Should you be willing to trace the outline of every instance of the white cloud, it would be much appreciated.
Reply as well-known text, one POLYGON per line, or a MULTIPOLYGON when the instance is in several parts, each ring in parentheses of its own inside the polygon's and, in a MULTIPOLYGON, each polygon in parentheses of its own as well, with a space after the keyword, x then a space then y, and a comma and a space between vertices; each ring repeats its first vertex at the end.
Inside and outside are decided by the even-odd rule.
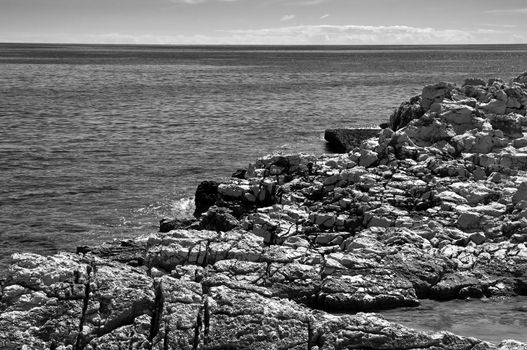
POLYGON ((370 26, 348 25, 300 25, 263 29, 218 31, 213 34, 201 35, 133 35, 115 33, 75 36, 65 35, 52 37, 38 37, 36 33, 26 37, 7 35, 10 33, 0 33, 0 41, 39 42, 88 43, 131 44, 178 44, 182 45, 207 44, 225 44, 242 45, 247 44, 264 45, 380 45, 437 44, 475 44, 498 43, 527 43, 527 36, 503 29, 452 30, 403 26, 370 26))
POLYGON ((517 26, 518 25, 508 24, 483 24, 484 26, 498 28, 516 28, 517 26))
POLYGON ((324 19, 330 16, 330 14, 325 14, 321 16, 320 19, 324 19))
POLYGON ((296 18, 296 15, 292 14, 287 14, 289 15, 285 15, 281 17, 280 21, 288 21, 292 20, 296 18))
POLYGON ((350 45, 386 44, 390 45, 405 44, 455 44, 478 43, 507 43, 520 41, 509 32, 489 29, 467 30, 457 30, 426 28, 403 26, 371 26, 349 25, 302 25, 288 27, 248 30, 239 30, 225 31, 236 43, 271 44, 317 44, 350 45))
POLYGON ((490 10, 484 11, 484 13, 495 14, 511 14, 516 13, 523 14, 527 14, 527 7, 525 8, 507 9, 502 9, 490 10))

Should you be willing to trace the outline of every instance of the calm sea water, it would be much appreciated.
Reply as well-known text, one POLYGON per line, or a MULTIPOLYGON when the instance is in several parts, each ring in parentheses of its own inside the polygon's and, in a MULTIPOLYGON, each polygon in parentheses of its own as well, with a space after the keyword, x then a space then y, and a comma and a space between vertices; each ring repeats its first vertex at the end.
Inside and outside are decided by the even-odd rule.
POLYGON ((454 300, 446 302, 440 302, 428 300, 421 300, 421 306, 413 308, 402 308, 382 311, 381 313, 387 320, 401 324, 423 331, 449 331, 459 335, 474 337, 497 344, 506 339, 512 339, 527 343, 527 297, 520 296, 514 298, 499 300, 454 300))
POLYGON ((185 47, 148 46, 37 45, 0 44, 0 272, 12 252, 23 251, 50 253, 115 237, 129 236, 156 229, 159 218, 176 216, 187 208, 195 188, 200 181, 225 177, 262 155, 273 151, 321 153, 325 151, 324 128, 370 126, 386 120, 393 109, 406 99, 419 93, 424 84, 444 80, 461 83, 468 76, 508 78, 527 70, 527 46, 331 47, 185 47))

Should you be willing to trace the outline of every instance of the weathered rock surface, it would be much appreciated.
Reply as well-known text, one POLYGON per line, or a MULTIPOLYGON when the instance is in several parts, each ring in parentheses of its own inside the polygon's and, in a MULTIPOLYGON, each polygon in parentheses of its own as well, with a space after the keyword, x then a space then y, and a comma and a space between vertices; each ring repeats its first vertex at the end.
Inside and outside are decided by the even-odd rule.
MULTIPOLYGON (((0 343, 4 349, 122 349, 349 349, 353 348, 382 349, 396 348, 403 349, 433 348, 438 349, 522 349, 524 345, 507 342, 497 346, 471 338, 464 338, 448 333, 423 333, 386 321, 376 314, 334 315, 311 309, 286 297, 275 297, 272 288, 265 287, 269 266, 266 262, 261 270, 258 263, 243 263, 236 259, 221 260, 210 266, 179 265, 167 275, 152 267, 148 271, 101 259, 91 255, 61 254, 47 258, 32 254, 16 255, 11 268, 9 285, 3 289, 2 303, 0 343)), ((274 275, 282 273, 275 270, 274 275)))
POLYGON ((160 232, 125 241, 78 248, 78 254, 62 253, 48 258, 33 254, 16 254, 0 294, 0 348, 11 349, 432 349, 527 349, 526 345, 512 341, 494 344, 445 332, 425 333, 394 324, 369 311, 419 305, 421 299, 488 298, 527 295, 527 139, 523 135, 527 90, 523 76, 508 85, 498 81, 467 80, 462 87, 447 83, 432 85, 394 114, 390 125, 345 154, 315 156, 302 154, 265 156, 223 183, 204 182, 197 188, 195 220, 161 222, 160 232))

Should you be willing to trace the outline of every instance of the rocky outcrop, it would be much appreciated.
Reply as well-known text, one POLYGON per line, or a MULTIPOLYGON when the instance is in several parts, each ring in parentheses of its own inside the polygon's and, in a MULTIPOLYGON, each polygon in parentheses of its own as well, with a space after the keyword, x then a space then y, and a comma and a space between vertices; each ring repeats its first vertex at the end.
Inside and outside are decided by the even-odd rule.
MULTIPOLYGON (((188 265, 176 265, 170 273, 163 273, 155 267, 140 269, 102 259, 90 254, 84 255, 61 254, 47 258, 31 254, 16 254, 10 273, 10 284, 3 290, 2 301, 0 343, 4 349, 38 348, 71 349, 297 349, 345 349, 356 348, 379 349, 395 348, 400 349, 434 348, 439 349, 521 349, 523 345, 510 341, 496 345, 447 333, 422 333, 387 321, 375 314, 333 315, 311 309, 286 297, 274 297, 276 287, 268 288, 274 278, 278 287, 285 271, 274 271, 272 263, 242 262, 244 251, 230 259, 218 260, 213 265, 197 266, 190 260, 188 265)), ((296 265, 289 272, 308 272, 296 265)), ((163 239, 173 239, 179 235, 174 232, 163 239)), ((219 239, 210 232, 210 239, 219 239)))
POLYGON ((422 333, 387 321, 372 311, 419 305, 422 299, 488 298, 527 295, 527 139, 523 135, 526 87, 521 77, 508 85, 498 81, 467 80, 462 87, 447 83, 428 86, 404 111, 388 126, 347 153, 317 156, 300 154, 266 156, 221 183, 203 182, 196 192, 195 220, 161 222, 161 232, 148 234, 134 240, 106 243, 96 247, 79 247, 77 255, 64 253, 49 257, 30 254, 16 254, 0 296, 0 348, 107 349, 527 349, 526 345, 511 341, 493 344, 444 332, 422 333))

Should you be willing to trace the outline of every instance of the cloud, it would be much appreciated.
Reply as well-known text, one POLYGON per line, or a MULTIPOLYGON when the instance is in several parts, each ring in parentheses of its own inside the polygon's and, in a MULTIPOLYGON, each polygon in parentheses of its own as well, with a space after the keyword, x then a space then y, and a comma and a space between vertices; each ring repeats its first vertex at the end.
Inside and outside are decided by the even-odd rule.
POLYGON ((320 19, 324 19, 330 16, 330 14, 325 14, 321 16, 320 19))
POLYGON ((287 45, 302 44, 307 45, 311 44, 352 45, 380 45, 385 44, 389 45, 406 44, 456 44, 479 43, 507 43, 520 41, 519 37, 514 37, 510 32, 490 29, 465 30, 449 29, 440 29, 404 26, 372 26, 350 25, 302 25, 286 27, 249 30, 237 30, 225 31, 236 43, 271 44, 282 44, 287 45))
POLYGON ((516 13, 521 14, 527 14, 527 7, 523 8, 509 9, 502 9, 490 10, 484 11, 484 13, 493 14, 512 14, 516 13))
POLYGON ((483 25, 488 27, 503 28, 516 28, 517 26, 518 25, 508 24, 483 24, 483 25))
POLYGON ((288 21, 292 20, 296 18, 296 15, 292 14, 287 14, 289 15, 283 15, 285 16, 281 17, 280 21, 288 21))
POLYGON ((527 43, 527 37, 514 33, 514 30, 487 28, 471 30, 438 29, 426 27, 394 26, 329 25, 300 25, 261 29, 217 31, 211 34, 179 35, 132 35, 117 33, 75 36, 67 35, 52 37, 38 37, 38 33, 30 36, 14 36, 7 33, 0 33, 0 41, 35 42, 90 43, 125 44, 161 44, 184 45, 289 45, 400 45, 423 44, 477 44, 500 43, 527 43))

